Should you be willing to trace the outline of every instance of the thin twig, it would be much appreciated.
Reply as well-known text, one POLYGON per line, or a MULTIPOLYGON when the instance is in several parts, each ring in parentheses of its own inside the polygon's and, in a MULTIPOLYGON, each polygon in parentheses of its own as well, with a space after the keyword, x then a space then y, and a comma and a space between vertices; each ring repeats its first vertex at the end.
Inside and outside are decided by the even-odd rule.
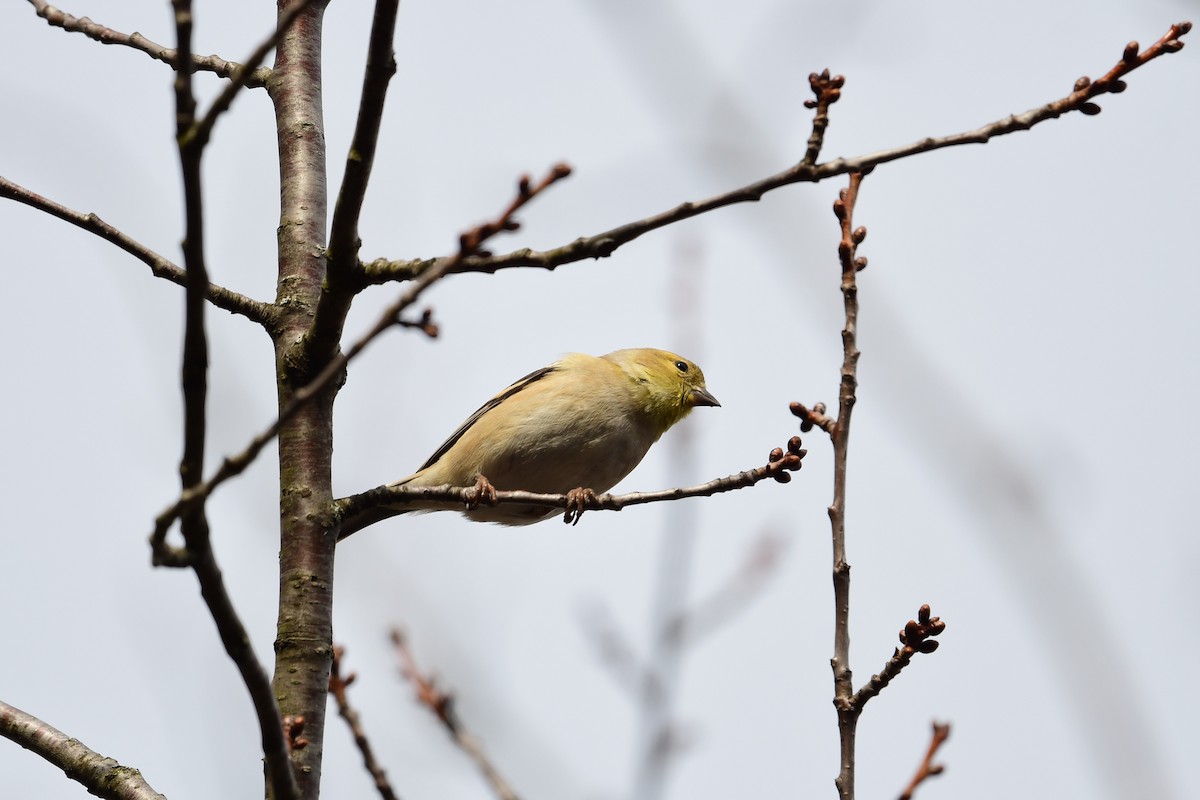
POLYGON ((392 629, 391 638, 399 661, 401 674, 416 688, 418 700, 434 713, 459 747, 479 768, 493 791, 500 800, 519 800, 517 796, 486 755, 476 737, 466 730, 457 714, 453 696, 437 686, 433 678, 422 674, 417 667, 404 635, 399 629, 392 629))
MULTIPOLYGON (((93 213, 82 213, 63 206, 0 176, 0 197, 11 199, 47 213, 91 233, 115 245, 149 266, 153 275, 181 286, 187 285, 187 273, 180 267, 106 222, 93 213)), ((275 325, 276 312, 272 305, 258 301, 210 282, 205 291, 205 298, 215 306, 231 313, 241 315, 268 328, 275 325)))
POLYGON ((845 541, 846 474, 851 416, 856 400, 858 351, 857 342, 857 271, 866 266, 866 260, 856 256, 857 245, 866 237, 866 228, 853 229, 853 214, 863 174, 851 173, 848 187, 840 192, 833 208, 842 230, 838 249, 845 320, 842 336, 843 347, 838 416, 829 433, 833 446, 834 468, 834 497, 828 512, 831 523, 835 614, 834 652, 831 661, 834 679, 834 704, 837 711, 840 743, 840 770, 836 783, 842 800, 854 800, 854 759, 856 728, 859 711, 852 704, 853 685, 849 654, 850 565, 847 560, 845 541))
POLYGON ((399 0, 377 0, 367 52, 367 57, 356 123, 347 158, 342 182, 333 213, 328 251, 331 273, 336 275, 357 267, 357 252, 360 245, 358 224, 377 147, 387 89, 397 69, 393 47, 399 0))
MULTIPOLYGON (((543 251, 524 248, 501 255, 465 259, 453 269, 455 273, 493 273, 503 268, 536 267, 548 269, 584 260, 609 257, 619 247, 659 228, 734 204, 759 201, 766 193, 790 184, 822 181, 842 174, 867 173, 881 164, 949 147, 985 143, 998 136, 1028 130, 1038 124, 1074 111, 1091 115, 1100 108, 1090 101, 1101 94, 1122 92, 1125 88, 1121 77, 1154 59, 1182 48, 1180 38, 1190 31, 1191 23, 1184 22, 1172 26, 1154 45, 1121 61, 1100 80, 1079 86, 1068 95, 1020 114, 1014 114, 975 129, 942 137, 929 137, 904 145, 851 158, 840 158, 814 166, 803 161, 781 172, 743 187, 699 201, 686 202, 664 212, 590 236, 582 237, 566 245, 543 251)), ((365 279, 372 285, 411 279, 438 262, 433 259, 397 261, 378 259, 363 265, 365 279)))
POLYGON ((263 448, 277 436, 283 424, 335 379, 342 375, 350 362, 381 334, 399 322, 401 313, 417 301, 427 288, 449 272, 452 266, 471 253, 475 252, 491 237, 502 231, 515 230, 519 225, 513 218, 519 209, 554 183, 570 175, 570 168, 562 163, 552 168, 543 180, 533 185, 527 176, 521 179, 517 196, 500 216, 461 235, 458 253, 443 259, 439 265, 414 281, 398 299, 384 311, 375 324, 349 348, 329 361, 311 382, 297 390, 274 422, 254 438, 242 452, 224 459, 216 471, 209 479, 184 490, 175 502, 157 516, 150 538, 154 563, 178 567, 180 559, 165 542, 170 526, 195 504, 202 503, 221 484, 245 470, 261 452, 263 448))
MULTIPOLYGON (((107 27, 86 18, 77 18, 51 5, 45 0, 29 0, 38 15, 51 25, 72 32, 78 32, 102 44, 125 46, 144 53, 174 69, 178 68, 178 50, 153 42, 138 33, 126 34, 107 27)), ((199 56, 192 54, 191 61, 194 70, 211 72, 223 78, 231 78, 240 70, 244 70, 243 65, 214 56, 199 56)), ((256 88, 264 87, 271 75, 271 69, 260 67, 247 76, 244 82, 247 87, 256 88)))
POLYGON ((939 749, 949 737, 950 731, 950 724, 933 722, 932 727, 932 737, 926 754, 920 766, 906 789, 900 796, 899 800, 911 800, 917 788, 925 781, 944 772, 944 766, 940 764, 934 764, 933 761, 939 749))
POLYGON ((920 653, 930 654, 937 650, 939 642, 931 637, 937 636, 945 630, 946 624, 938 617, 931 616, 931 608, 927 603, 920 607, 917 620, 910 620, 900 632, 899 637, 902 647, 897 648, 880 673, 872 675, 871 679, 855 693, 851 701, 851 706, 856 713, 861 713, 862 709, 869 700, 879 694, 909 663, 915 654, 920 653))
POLYGON ((117 762, 88 748, 77 739, 55 728, 43 721, 0 700, 0 735, 16 743, 63 770, 69 778, 84 786, 91 794, 110 800, 165 800, 164 796, 153 789, 136 769, 122 766, 117 762))
POLYGON ((822 148, 829 121, 829 107, 840 98, 841 89, 845 81, 844 75, 831 76, 830 71, 826 69, 819 73, 810 73, 809 78, 810 87, 815 95, 815 100, 805 100, 804 107, 817 110, 814 117, 810 136, 802 163, 808 165, 815 164, 822 148))
MULTIPOLYGON (((311 339, 315 343, 338 343, 351 303, 363 287, 358 258, 361 242, 359 227, 361 214, 377 148, 388 86, 397 69, 393 47, 399 0, 376 0, 356 123, 346 160, 343 178, 335 203, 326 254, 326 271, 313 319, 311 339)), ((398 321, 401 326, 410 326, 407 321, 398 321)))
MULTIPOLYGON (((747 488, 767 479, 783 483, 790 481, 792 472, 801 469, 804 454, 799 437, 791 437, 786 453, 781 447, 771 451, 767 465, 718 478, 696 486, 648 492, 634 492, 619 494, 538 493, 520 490, 496 490, 494 494, 481 492, 479 486, 463 487, 450 486, 420 487, 385 485, 335 501, 334 512, 345 524, 355 517, 382 506, 429 501, 462 503, 466 510, 485 502, 491 505, 514 503, 565 509, 564 523, 577 524, 584 511, 595 510, 618 511, 628 506, 712 495, 747 488)), ((362 528, 353 527, 347 534, 343 528, 342 539, 362 528)))
POLYGON ((329 692, 334 697, 339 713, 350 729, 364 762, 364 766, 373 778, 376 788, 384 800, 399 800, 390 784, 382 767, 376 759, 357 711, 349 703, 346 689, 356 680, 356 674, 352 673, 342 676, 340 669, 341 660, 345 653, 345 648, 335 645, 329 682, 329 692))

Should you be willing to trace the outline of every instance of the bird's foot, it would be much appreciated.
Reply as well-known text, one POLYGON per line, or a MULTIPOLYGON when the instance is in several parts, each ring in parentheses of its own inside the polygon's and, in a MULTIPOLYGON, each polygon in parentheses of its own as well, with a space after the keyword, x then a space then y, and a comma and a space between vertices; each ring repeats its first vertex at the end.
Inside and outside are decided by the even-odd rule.
POLYGON ((563 521, 568 524, 573 525, 577 524, 587 507, 597 501, 597 496, 592 489, 580 487, 570 490, 567 494, 567 503, 563 521))
POLYGON ((497 505, 497 498, 496 489, 484 475, 477 476, 475 485, 468 493, 466 504, 467 510, 476 510, 482 503, 492 506, 497 505))

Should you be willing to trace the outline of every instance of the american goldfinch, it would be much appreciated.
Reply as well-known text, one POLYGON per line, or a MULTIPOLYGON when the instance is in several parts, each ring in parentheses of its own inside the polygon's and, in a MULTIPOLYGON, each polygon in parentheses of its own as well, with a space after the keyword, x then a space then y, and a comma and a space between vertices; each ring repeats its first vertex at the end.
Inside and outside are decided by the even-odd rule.
MULTIPOLYGON (((702 371, 691 361, 661 349, 622 349, 600 357, 575 353, 526 376, 492 398, 466 420, 416 473, 389 486, 428 487, 447 485, 471 486, 481 478, 497 489, 564 494, 578 487, 604 493, 632 471, 660 436, 697 406, 721 405, 707 389, 702 371)), ((542 506, 503 504, 473 508, 464 512, 470 519, 512 525, 531 524, 562 512, 542 506)), ((464 509, 461 503, 431 501, 373 508, 342 520, 339 539, 382 519, 409 511, 464 509)))

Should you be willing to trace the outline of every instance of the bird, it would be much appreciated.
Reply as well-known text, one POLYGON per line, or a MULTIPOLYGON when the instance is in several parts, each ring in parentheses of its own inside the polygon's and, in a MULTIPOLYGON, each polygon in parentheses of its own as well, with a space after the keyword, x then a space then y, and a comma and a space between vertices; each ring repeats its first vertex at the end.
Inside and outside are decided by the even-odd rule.
MULTIPOLYGON (((387 485, 391 487, 477 486, 482 497, 494 489, 563 494, 583 489, 584 493, 605 493, 639 465, 652 444, 696 407, 720 407, 720 403, 707 388, 702 370, 692 361, 670 352, 651 348, 621 349, 600 357, 575 352, 518 380, 486 402, 459 427, 414 474, 387 485)), ((385 518, 412 511, 461 510, 470 520, 511 525, 528 525, 562 513, 560 509, 524 504, 477 505, 468 509, 459 501, 421 501, 371 507, 340 520, 339 540, 385 518)))

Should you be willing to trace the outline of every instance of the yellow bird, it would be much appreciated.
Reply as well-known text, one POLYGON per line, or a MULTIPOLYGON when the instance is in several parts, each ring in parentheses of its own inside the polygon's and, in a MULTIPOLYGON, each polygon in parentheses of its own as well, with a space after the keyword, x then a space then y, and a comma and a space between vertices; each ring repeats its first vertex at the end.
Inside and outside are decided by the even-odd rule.
MULTIPOLYGON (((574 353, 519 380, 484 404, 449 437, 416 473, 389 486, 428 487, 481 485, 503 490, 524 490, 541 493, 564 493, 579 488, 605 493, 635 468, 659 437, 696 407, 721 405, 706 387, 703 372, 693 362, 664 350, 644 348, 619 350, 600 357, 574 353)), ((463 511, 469 519, 523 526, 563 513, 559 510, 533 505, 503 504, 463 511)), ((411 511, 463 509, 461 502, 424 501, 372 508, 342 520, 339 539, 387 517, 411 511)))

